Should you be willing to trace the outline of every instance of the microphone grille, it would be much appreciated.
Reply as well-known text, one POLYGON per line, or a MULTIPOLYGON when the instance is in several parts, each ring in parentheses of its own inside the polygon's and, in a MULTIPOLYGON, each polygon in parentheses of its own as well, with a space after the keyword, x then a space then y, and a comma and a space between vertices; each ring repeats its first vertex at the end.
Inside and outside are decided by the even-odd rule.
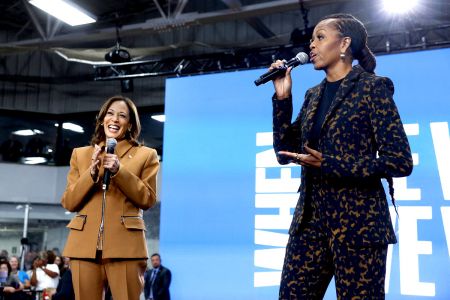
POLYGON ((112 138, 108 138, 106 142, 106 143, 107 148, 113 148, 115 147, 117 143, 116 139, 112 138))
POLYGON ((304 64, 308 62, 309 60, 309 55, 304 52, 299 52, 296 56, 296 58, 299 62, 300 64, 304 64))

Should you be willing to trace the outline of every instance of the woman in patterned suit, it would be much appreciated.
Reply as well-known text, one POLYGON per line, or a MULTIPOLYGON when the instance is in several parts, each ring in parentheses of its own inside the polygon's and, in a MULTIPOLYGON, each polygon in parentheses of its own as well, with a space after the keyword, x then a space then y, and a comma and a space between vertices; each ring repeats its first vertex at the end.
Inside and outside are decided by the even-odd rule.
MULTIPOLYGON (((292 221, 280 286, 280 299, 322 299, 332 276, 335 276, 337 299, 384 299, 385 264, 388 244, 397 243, 391 222, 388 204, 381 181, 382 177, 388 180, 390 193, 393 201, 392 177, 408 176, 412 171, 412 159, 410 149, 397 108, 392 98, 394 90, 393 83, 389 78, 375 76, 374 71, 376 63, 374 56, 367 46, 367 33, 363 24, 353 16, 344 14, 326 16, 315 27, 310 45, 310 59, 316 70, 324 70, 326 77, 320 84, 307 90, 302 108, 296 119, 292 122, 291 68, 287 69, 285 76, 274 80, 275 92, 273 99, 273 123, 274 147, 280 164, 293 162, 302 166, 300 196, 292 221), (359 64, 352 67, 353 59, 358 59, 359 64)), ((276 61, 269 69, 282 67, 283 61, 276 61)))
POLYGON ((141 127, 136 107, 130 99, 122 96, 116 96, 107 100, 102 106, 98 115, 94 134, 90 146, 73 149, 66 189, 61 200, 63 207, 76 214, 67 226, 70 230, 63 255, 69 257, 74 292, 76 300, 99 300, 104 298, 104 289, 109 285, 114 300, 138 300, 144 285, 143 279, 148 253, 144 234, 145 228, 142 211, 151 207, 156 202, 156 177, 159 167, 159 160, 155 150, 141 145, 138 141, 141 127), (106 153, 105 146, 106 139, 117 139, 117 144, 114 153, 106 153), (105 170, 109 170, 111 177, 109 188, 103 188, 102 180, 105 170))

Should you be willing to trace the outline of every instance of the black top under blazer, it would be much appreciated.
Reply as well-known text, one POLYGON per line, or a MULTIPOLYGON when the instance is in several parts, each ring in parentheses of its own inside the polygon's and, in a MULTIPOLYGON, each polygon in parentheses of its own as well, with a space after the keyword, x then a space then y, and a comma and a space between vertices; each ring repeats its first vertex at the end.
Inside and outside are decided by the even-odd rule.
MULTIPOLYGON (((355 246, 383 245, 397 242, 391 222, 387 200, 381 181, 382 178, 408 176, 412 171, 412 157, 408 141, 396 106, 393 100, 394 86, 389 78, 376 76, 363 70, 362 66, 356 65, 348 75, 344 78, 326 115, 320 133, 317 149, 323 156, 320 171, 308 174, 308 167, 302 167, 300 191, 300 196, 294 214, 289 234, 296 234, 302 221, 306 198, 319 204, 326 227, 334 239, 355 246), (312 186, 308 190, 312 193, 306 196, 306 186, 312 186)), ((273 98, 273 128, 274 148, 276 152, 284 150, 299 153, 305 153, 303 146, 308 143, 308 139, 313 123, 314 117, 326 83, 325 78, 321 83, 306 92, 304 103, 296 119, 292 124, 292 99, 277 100, 273 98)), ((286 164, 290 162, 287 157, 276 155, 280 164, 286 164)))

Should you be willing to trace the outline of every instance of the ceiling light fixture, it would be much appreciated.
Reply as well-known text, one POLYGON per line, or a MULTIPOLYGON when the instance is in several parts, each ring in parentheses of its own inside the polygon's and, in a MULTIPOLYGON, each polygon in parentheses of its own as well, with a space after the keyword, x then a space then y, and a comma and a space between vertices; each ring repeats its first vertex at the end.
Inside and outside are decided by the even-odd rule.
POLYGON ((392 14, 402 14, 410 12, 416 7, 419 1, 417 0, 383 0, 383 6, 386 11, 392 14))
MULTIPOLYGON (((79 133, 84 133, 84 128, 79 125, 72 123, 68 122, 64 122, 62 127, 66 130, 70 130, 79 133)), ((57 127, 60 125, 57 123, 55 123, 55 127, 57 127)))
POLYGON ((68 24, 72 26, 94 23, 96 20, 90 16, 82 10, 73 4, 66 1, 60 0, 30 0, 29 3, 35 6, 51 15, 68 24))
POLYGON ((165 115, 163 114, 159 115, 152 115, 151 118, 157 121, 161 122, 165 122, 165 115))
POLYGON ((36 129, 25 129, 23 130, 19 130, 12 132, 12 134, 20 136, 32 136, 38 134, 43 134, 44 132, 40 130, 36 129))
POLYGON ((68 122, 67 123, 63 123, 63 129, 70 130, 79 133, 84 133, 84 129, 80 126, 76 124, 68 122))
POLYGON ((23 163, 26 164, 33 164, 31 165, 38 164, 42 164, 47 162, 47 159, 44 157, 26 157, 24 158, 23 159, 23 163))

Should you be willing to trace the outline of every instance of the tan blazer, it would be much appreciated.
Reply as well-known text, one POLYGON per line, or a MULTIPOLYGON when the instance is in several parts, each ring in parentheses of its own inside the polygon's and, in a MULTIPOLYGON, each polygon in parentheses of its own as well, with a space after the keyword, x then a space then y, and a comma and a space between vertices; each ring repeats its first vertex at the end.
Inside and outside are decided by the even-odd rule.
MULTIPOLYGON (((159 160, 155 150, 144 146, 134 146, 125 140, 121 140, 114 150, 120 161, 119 171, 112 177, 106 196, 104 219, 103 244, 103 258, 148 258, 148 253, 145 238, 145 226, 143 218, 143 211, 153 206, 156 201, 156 176, 159 169, 159 160)), ((103 193, 102 188, 103 168, 101 168, 97 182, 92 179, 89 168, 94 150, 92 146, 74 149, 70 163, 70 168, 67 178, 67 185, 61 201, 63 207, 69 211, 78 213, 67 226, 70 231, 63 255, 73 258, 95 258, 102 214, 102 207, 103 193)))

